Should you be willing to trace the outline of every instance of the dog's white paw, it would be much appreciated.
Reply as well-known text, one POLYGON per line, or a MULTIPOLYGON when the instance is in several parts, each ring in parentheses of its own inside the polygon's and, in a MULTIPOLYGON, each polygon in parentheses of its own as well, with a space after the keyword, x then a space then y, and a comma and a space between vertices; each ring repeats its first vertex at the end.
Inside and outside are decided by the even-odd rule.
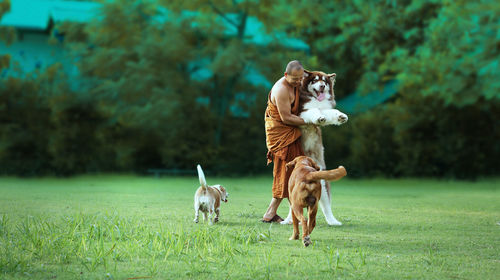
POLYGON ((331 226, 341 226, 342 224, 341 222, 334 218, 330 218, 332 219, 327 219, 327 224, 331 226))
POLYGON ((326 122, 326 118, 323 116, 319 116, 321 117, 318 117, 315 123, 315 124, 320 125, 325 124, 326 122))
POLYGON ((293 224, 293 221, 290 219, 286 218, 286 219, 280 222, 280 224, 285 225, 289 225, 293 224))
POLYGON ((193 221, 196 223, 200 222, 199 221, 198 217, 197 219, 196 217, 193 221))
POLYGON ((342 114, 338 116, 338 120, 339 124, 342 124, 348 121, 348 119, 347 115, 343 114, 342 114))

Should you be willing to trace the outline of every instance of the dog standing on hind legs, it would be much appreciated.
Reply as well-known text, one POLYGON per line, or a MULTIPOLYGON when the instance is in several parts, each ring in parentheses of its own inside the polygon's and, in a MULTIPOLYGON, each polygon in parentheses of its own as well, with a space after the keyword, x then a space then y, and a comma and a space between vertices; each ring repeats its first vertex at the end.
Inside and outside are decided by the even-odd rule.
POLYGON ((292 210, 293 232, 289 240, 295 240, 299 239, 299 221, 302 226, 302 239, 304 246, 308 246, 312 243, 310 235, 316 224, 316 216, 318 208, 318 203, 322 195, 322 190, 321 181, 326 180, 337 181, 347 174, 344 167, 340 165, 337 169, 329 170, 320 170, 320 166, 311 158, 306 156, 298 156, 292 161, 286 164, 286 169, 293 168, 288 184, 290 207, 292 210), (304 218, 303 208, 307 208, 308 215, 308 219, 304 218))
POLYGON ((199 218, 199 211, 203 211, 203 217, 206 222, 207 219, 210 225, 219 221, 220 207, 221 201, 227 202, 228 193, 223 186, 219 185, 208 186, 206 182, 205 176, 202 169, 200 165, 197 165, 197 170, 199 178, 200 186, 197 190, 194 197, 194 205, 195 215, 194 222, 198 224, 199 218), (212 214, 216 214, 214 218, 212 218, 212 214))
MULTIPOLYGON (((348 121, 347 115, 334 108, 336 104, 334 90, 336 75, 335 73, 329 74, 319 71, 312 71, 304 70, 304 78, 300 90, 300 100, 299 115, 307 124, 300 127, 302 134, 302 145, 305 155, 311 157, 320 166, 321 170, 325 170, 326 166, 324 158, 324 148, 320 126, 329 125, 341 125, 348 121)), ((334 217, 331 207, 331 188, 330 183, 326 180, 321 180, 322 195, 319 204, 328 225, 333 226, 339 226, 343 224, 334 217)), ((292 209, 290 208, 288 216, 281 224, 292 224, 292 209)))

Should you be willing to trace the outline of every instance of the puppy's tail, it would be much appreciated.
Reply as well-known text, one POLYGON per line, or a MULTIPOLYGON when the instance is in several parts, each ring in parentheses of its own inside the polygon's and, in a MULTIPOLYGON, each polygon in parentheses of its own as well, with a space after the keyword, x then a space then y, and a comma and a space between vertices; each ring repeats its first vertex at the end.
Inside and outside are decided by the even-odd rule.
POLYGON ((200 165, 198 163, 197 168, 198 174, 201 187, 205 190, 207 187, 207 185, 204 173, 200 165))
POLYGON ((346 169, 342 166, 339 166, 338 168, 330 170, 318 171, 312 172, 308 174, 307 174, 305 179, 309 181, 316 181, 322 179, 329 181, 336 181, 347 175, 346 169))

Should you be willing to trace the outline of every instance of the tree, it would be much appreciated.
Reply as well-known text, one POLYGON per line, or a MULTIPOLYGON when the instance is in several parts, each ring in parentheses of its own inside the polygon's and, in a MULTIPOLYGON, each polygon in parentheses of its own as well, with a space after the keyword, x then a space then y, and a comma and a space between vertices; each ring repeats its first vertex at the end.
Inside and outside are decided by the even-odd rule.
POLYGON ((497 78, 500 74, 500 39, 498 31, 500 8, 495 1, 468 2, 464 1, 445 1, 438 15, 430 24, 425 33, 426 41, 412 54, 404 50, 397 50, 400 54, 391 66, 400 82, 399 90, 401 97, 396 105, 400 108, 391 109, 395 112, 393 119, 397 121, 394 137, 401 145, 399 152, 408 170, 415 170, 429 162, 434 162, 434 166, 441 166, 441 170, 426 173, 430 175, 451 175, 457 177, 475 177, 481 174, 498 174, 500 170, 500 145, 496 139, 500 139, 500 130, 496 124, 500 116, 500 82, 497 78))
POLYGON ((336 1, 323 4, 324 9, 309 9, 314 3, 296 4, 297 9, 289 10, 288 18, 295 34, 300 34, 311 46, 311 52, 318 57, 323 69, 339 68, 332 70, 338 73, 336 96, 341 99, 344 94, 358 90, 375 94, 389 81, 396 80, 398 85, 397 94, 384 105, 380 106, 365 114, 351 117, 347 127, 333 131, 326 130, 325 138, 327 157, 337 159, 339 155, 358 172, 360 176, 380 174, 403 176, 437 176, 474 177, 480 174, 499 174, 500 143, 491 139, 500 139, 500 132, 495 120, 500 118, 499 89, 499 54, 498 19, 500 15, 500 8, 495 1, 369 1, 336 1), (345 148, 341 153, 338 147, 329 148, 328 143, 345 148), (492 135, 485 138, 485 133, 492 135))
POLYGON ((500 13, 500 7, 496 1, 482 1, 478 2, 462 1, 446 1, 438 15, 425 31, 424 35, 426 39, 414 53, 400 48, 396 50, 391 66, 385 64, 386 68, 390 68, 395 72, 400 83, 400 91, 406 95, 420 94, 424 96, 434 96, 444 101, 444 105, 461 107, 477 103, 482 99, 493 102, 500 102, 500 79, 500 39, 498 30, 500 13))
MULTIPOLYGON (((216 1, 207 2, 199 1, 164 1, 162 7, 157 1, 117 1, 104 4, 99 17, 87 25, 63 24, 57 28, 66 35, 66 44, 74 50, 82 75, 91 86, 88 90, 89 94, 99 96, 104 110, 110 112, 117 124, 123 127, 135 127, 154 135, 143 140, 160 139, 171 141, 166 147, 159 140, 149 144, 160 147, 152 153, 162 153, 164 165, 178 164, 181 157, 182 166, 189 167, 186 152, 183 148, 186 144, 194 145, 221 160, 233 156, 224 150, 224 146, 232 145, 234 129, 244 129, 262 125, 262 117, 269 87, 252 81, 252 73, 259 73, 269 80, 274 80, 280 76, 291 57, 298 58, 304 57, 304 52, 291 50, 275 41, 265 45, 256 43, 248 38, 246 26, 254 14, 260 19, 266 19, 265 7, 270 5, 268 0, 257 3, 252 2, 216 1), (186 127, 199 127, 196 135, 186 127)), ((241 135, 243 143, 261 140, 259 148, 264 159, 265 152, 264 129, 260 131, 249 129, 253 135, 241 135)), ((232 153, 251 153, 245 150, 232 153)), ((135 146, 146 146, 139 143, 135 146)))
POLYGON ((303 53, 293 52, 281 45, 276 41, 265 44, 257 43, 249 32, 259 21, 264 27, 264 31, 273 32, 280 31, 280 23, 277 19, 275 12, 288 4, 283 1, 233 1, 223 0, 201 1, 161 1, 168 8, 179 13, 192 10, 197 15, 191 19, 197 27, 197 34, 204 37, 205 44, 197 45, 201 53, 200 59, 207 59, 206 67, 211 70, 213 74, 206 85, 216 114, 216 121, 215 144, 219 144, 224 120, 228 115, 230 106, 234 102, 235 94, 239 92, 246 92, 247 100, 258 91, 265 91, 265 88, 256 87, 247 77, 253 69, 265 76, 272 81, 284 71, 284 65, 295 56, 307 60, 303 53))
MULTIPOLYGON (((5 42, 7 45, 10 44, 15 41, 16 37, 16 35, 15 31, 12 27, 8 27, 0 26, 0 40, 5 42)), ((10 0, 6 0, 1 2, 0 3, 0 18, 1 20, 2 16, 10 10, 10 0)), ((8 67, 10 63, 10 55, 1 55, 0 53, 0 71, 4 68, 8 67)))

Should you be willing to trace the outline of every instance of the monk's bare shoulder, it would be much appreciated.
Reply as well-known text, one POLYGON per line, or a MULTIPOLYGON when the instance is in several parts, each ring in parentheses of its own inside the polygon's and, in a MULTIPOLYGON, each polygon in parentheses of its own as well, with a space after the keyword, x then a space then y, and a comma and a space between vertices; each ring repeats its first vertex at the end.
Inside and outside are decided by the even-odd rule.
POLYGON ((299 126, 305 124, 303 119, 296 115, 292 114, 291 110, 291 106, 295 99, 295 94, 293 88, 287 85, 285 78, 283 77, 274 84, 271 90, 271 102, 276 106, 281 119, 284 124, 295 126, 299 126))
POLYGON ((283 99, 290 101, 289 99, 290 97, 288 88, 283 84, 284 78, 282 78, 276 82, 273 86, 271 90, 271 99, 274 104, 277 104, 276 99, 284 100, 283 99))

